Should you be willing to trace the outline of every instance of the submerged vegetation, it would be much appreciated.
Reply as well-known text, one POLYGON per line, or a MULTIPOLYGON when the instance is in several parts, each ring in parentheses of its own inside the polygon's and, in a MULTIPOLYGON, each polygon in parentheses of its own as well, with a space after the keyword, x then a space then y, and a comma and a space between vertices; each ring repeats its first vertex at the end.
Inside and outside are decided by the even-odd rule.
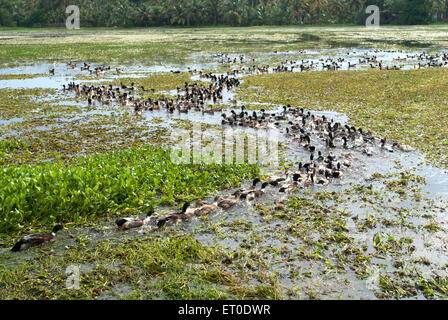
POLYGON ((0 74, 0 80, 7 80, 20 79, 35 78, 44 76, 46 75, 40 74, 28 74, 26 75, 22 74, 0 74))
POLYGON ((381 71, 380 70, 327 72, 293 73, 249 76, 239 90, 239 97, 243 100, 256 100, 261 102, 277 104, 291 104, 298 107, 310 108, 316 110, 329 110, 347 114, 354 125, 368 129, 378 135, 385 135, 388 139, 409 143, 419 147, 435 165, 448 169, 448 128, 443 124, 448 122, 448 77, 445 69, 381 71))

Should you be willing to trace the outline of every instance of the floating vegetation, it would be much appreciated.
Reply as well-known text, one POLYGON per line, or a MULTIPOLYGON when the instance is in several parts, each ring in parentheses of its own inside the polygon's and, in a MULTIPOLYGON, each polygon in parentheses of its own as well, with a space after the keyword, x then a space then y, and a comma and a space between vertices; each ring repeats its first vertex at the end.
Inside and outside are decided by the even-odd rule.
POLYGON ((170 161, 170 151, 155 147, 146 146, 138 148, 126 149, 98 155, 78 158, 69 166, 57 162, 38 165, 25 165, 4 167, 0 169, 1 192, 0 215, 2 222, 0 230, 3 234, 21 229, 26 225, 73 221, 87 217, 103 216, 107 213, 126 208, 140 208, 162 204, 172 204, 176 201, 202 198, 223 188, 229 188, 238 184, 242 180, 253 177, 257 172, 257 167, 252 165, 177 165, 170 161))
POLYGON ((335 111, 347 114, 355 126, 361 126, 377 134, 386 135, 388 138, 418 146, 420 150, 424 151, 431 163, 444 168, 448 168, 448 128, 439 124, 448 122, 448 115, 447 74, 444 69, 384 71, 375 70, 367 71, 314 72, 308 73, 289 73, 262 75, 256 75, 248 77, 239 89, 239 98, 246 101, 256 100, 262 102, 274 104, 291 104, 310 109, 335 111))
MULTIPOLYGON (((443 63, 447 57, 436 48, 446 46, 445 26, 389 27, 374 31, 359 27, 304 27, 236 28, 108 30, 11 30, 0 48, 0 62, 11 67, 1 70, 0 111, 0 299, 253 299, 447 299, 447 209, 445 172, 421 163, 420 150, 436 166, 447 169, 446 130, 447 80, 443 63), (169 155, 177 140, 171 134, 200 127, 202 147, 214 145, 213 134, 230 128, 244 134, 251 130, 268 129, 267 124, 281 129, 280 151, 282 158, 277 168, 243 164, 174 164, 169 155), (327 159, 327 147, 336 153, 333 158, 348 156, 343 176, 319 179, 319 185, 300 178, 300 186, 281 174, 312 165, 311 152, 319 162, 327 159), (49 229, 60 222, 67 226, 50 243, 18 253, 8 252, 18 237, 49 229), (371 141, 374 150, 352 148, 335 135, 325 142, 329 130, 338 135, 345 124, 358 128, 347 129, 350 136, 371 141), (146 225, 126 231, 116 228, 115 217, 139 217, 154 210, 146 225), (66 288, 67 267, 80 267, 80 291, 66 288), (109 85, 121 88, 122 101, 102 99, 101 95, 109 85), (78 96, 61 86, 71 81, 86 85, 85 94, 78 96), (217 85, 217 73, 237 80, 224 90, 217 85), (198 111, 187 100, 200 93, 206 97, 198 111), (156 228, 159 219, 182 215, 166 228, 156 228), (252 189, 249 181, 256 177, 273 183, 252 189), (286 117, 297 113, 303 107, 305 124, 286 117), (428 46, 432 52, 391 50, 428 46), (310 141, 299 133, 305 125, 310 126, 310 141), (415 146, 419 150, 406 154, 402 144, 415 146), (177 211, 186 201, 193 204, 185 212, 177 211), (371 134, 388 137, 383 144, 371 134), (317 131, 312 120, 322 123, 317 131), (366 50, 360 46, 387 50, 366 50), (247 193, 237 200, 238 191, 247 193)), ((241 135, 246 155, 248 136, 241 135)))

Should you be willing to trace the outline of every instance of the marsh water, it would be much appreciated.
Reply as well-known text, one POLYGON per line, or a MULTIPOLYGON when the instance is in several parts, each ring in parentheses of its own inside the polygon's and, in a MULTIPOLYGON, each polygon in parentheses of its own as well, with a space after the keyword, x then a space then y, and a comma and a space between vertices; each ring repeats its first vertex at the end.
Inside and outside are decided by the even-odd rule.
MULTIPOLYGON (((311 199, 316 192, 343 192, 359 185, 371 186, 384 193, 383 206, 376 214, 385 219, 396 219, 396 214, 391 208, 401 207, 430 213, 441 226, 446 227, 448 213, 444 210, 448 196, 448 171, 426 164, 424 155, 417 151, 408 153, 397 151, 390 154, 378 146, 373 148, 371 157, 357 150, 351 151, 355 159, 346 174, 326 187, 316 186, 287 195, 278 193, 278 189, 269 187, 263 197, 253 202, 241 202, 228 211, 220 210, 210 215, 207 221, 197 218, 173 226, 178 232, 191 234, 202 243, 213 246, 219 245, 228 250, 235 250, 245 244, 266 252, 264 259, 270 259, 275 270, 285 298, 298 298, 289 292, 297 286, 313 286, 318 288, 318 297, 322 299, 342 298, 347 299, 376 299, 374 292, 379 288, 374 276, 376 270, 389 271, 393 269, 394 258, 374 258, 373 263, 376 267, 368 279, 361 279, 350 268, 343 275, 335 274, 330 277, 323 272, 325 265, 311 261, 288 258, 303 242, 294 235, 285 231, 289 226, 288 222, 277 219, 267 219, 258 213, 260 208, 285 203, 289 196, 299 195, 311 199), (398 174, 404 170, 426 179, 419 187, 424 197, 436 204, 429 208, 410 197, 401 198, 387 192, 382 184, 371 180, 374 174, 398 174), (311 271, 312 277, 298 279, 291 276, 291 270, 311 271), (212 232, 207 228, 211 225, 223 225, 223 235, 212 232), (241 224, 241 220, 250 226, 250 230, 235 230, 229 226, 241 224), (255 234, 260 235, 259 241, 252 241, 255 234), (278 254, 273 248, 283 248, 278 254), (351 284, 347 286, 344 279, 348 279, 351 284), (373 285, 367 285, 368 280, 373 281, 373 285)), ((198 72, 206 70, 218 75, 226 73, 222 69, 238 67, 244 71, 254 65, 260 67, 269 64, 268 73, 274 72, 273 67, 280 65, 290 68, 296 66, 292 72, 324 72, 322 63, 330 59, 335 60, 344 59, 339 70, 369 70, 369 59, 374 57, 386 67, 398 66, 404 70, 416 69, 419 63, 418 58, 426 49, 407 51, 392 51, 338 48, 326 50, 223 55, 219 54, 193 55, 187 58, 185 64, 149 65, 111 65, 111 71, 99 76, 93 76, 80 69, 81 61, 76 69, 68 69, 66 62, 47 61, 0 69, 0 75, 24 75, 23 79, 0 80, 0 89, 57 89, 55 107, 75 105, 85 109, 84 114, 69 119, 62 117, 58 121, 73 121, 87 115, 133 114, 133 108, 116 104, 105 106, 96 103, 94 111, 88 107, 87 101, 75 101, 73 92, 62 91, 62 86, 70 82, 96 84, 123 78, 137 78, 163 72, 191 72, 191 82, 208 81, 198 76, 198 72), (301 71, 300 64, 314 67, 307 71, 301 71), (114 71, 116 67, 123 68, 124 74, 118 74, 114 71), (50 76, 47 70, 55 68, 55 75, 50 76)), ((443 229, 429 235, 416 229, 404 229, 399 225, 392 225, 386 232, 413 239, 415 250, 404 256, 406 261, 414 261, 423 257, 430 263, 417 265, 420 271, 429 276, 433 273, 446 276, 444 265, 448 265, 446 242, 448 236, 443 229)), ((162 111, 145 111, 141 118, 135 118, 136 122, 148 124, 152 127, 164 127, 174 133, 181 129, 178 124, 183 122, 200 123, 212 127, 204 132, 211 137, 221 131, 221 111, 211 115, 193 111, 185 114, 162 111)), ((104 220, 97 227, 86 229, 73 229, 70 234, 60 234, 61 241, 53 243, 54 250, 62 250, 66 245, 76 243, 75 238, 80 235, 87 235, 92 246, 98 241, 107 239, 116 240, 143 236, 149 234, 163 234, 165 230, 157 230, 153 223, 125 233, 118 231, 112 221, 104 220)), ((292 168, 309 159, 309 152, 286 140, 284 129, 275 132, 282 146, 281 155, 292 168)), ((220 104, 226 106, 225 112, 238 111, 242 105, 258 105, 272 112, 280 112, 283 106, 262 104, 257 101, 241 101, 234 90, 225 89, 220 104)), ((367 252, 376 253, 375 249, 371 242, 375 235, 382 232, 381 224, 361 232, 354 221, 349 218, 346 227, 357 245, 368 243, 367 252)), ((359 221, 368 218, 374 209, 364 205, 360 199, 355 197, 338 204, 329 199, 328 203, 348 212, 359 221)), ((17 256, 7 253, 8 248, 1 248, 5 266, 20 264, 34 256, 33 250, 17 256)), ((319 112, 308 110, 313 114, 323 114, 327 117, 343 124, 350 124, 350 119, 346 115, 333 112, 319 112)), ((120 283, 116 288, 100 298, 113 298, 126 293, 130 288, 120 283)), ((24 121, 20 116, 8 119, 0 119, 0 127, 24 121)), ((237 134, 256 135, 256 130, 249 128, 232 128, 237 134)), ((408 218, 407 223, 418 226, 425 223, 420 216, 408 218)), ((0 130, 4 140, 18 132, 0 130)), ((279 167, 265 167, 263 173, 276 173, 279 167)), ((319 151, 325 149, 325 145, 319 140, 313 141, 319 151)), ((235 75, 243 82, 245 76, 260 72, 249 72, 235 75)), ((171 90, 156 93, 176 96, 176 87, 171 90)), ((159 208, 158 213, 171 212, 172 208, 159 208)), ((235 190, 222 190, 220 194, 227 196, 235 190)), ((165 144, 175 146, 175 140, 170 140, 165 144)), ((85 265, 83 272, 95 266, 85 265)), ((52 126, 44 127, 39 130, 52 130, 52 126)), ((421 299, 424 295, 418 294, 412 298, 421 299)), ((243 186, 249 185, 250 181, 242 181, 243 186)), ((344 150, 336 150, 334 154, 339 155, 344 150)), ((91 63, 96 67, 102 64, 91 63)), ((55 97, 48 97, 52 102, 55 97)))

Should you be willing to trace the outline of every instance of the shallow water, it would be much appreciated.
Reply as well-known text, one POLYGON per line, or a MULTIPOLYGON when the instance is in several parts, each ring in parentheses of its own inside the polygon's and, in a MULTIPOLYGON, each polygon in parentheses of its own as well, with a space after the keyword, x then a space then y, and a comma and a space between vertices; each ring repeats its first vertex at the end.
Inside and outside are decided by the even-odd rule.
MULTIPOLYGON (((219 245, 228 250, 238 250, 246 240, 246 232, 235 232, 226 226, 224 238, 207 230, 207 224, 228 224, 242 219, 251 225, 252 231, 263 236, 263 240, 255 245, 260 250, 283 246, 293 252, 302 242, 290 234, 275 235, 275 230, 284 231, 289 224, 278 220, 267 221, 257 213, 254 204, 271 204, 288 199, 287 195, 279 194, 277 189, 268 187, 262 199, 257 199, 254 203, 242 202, 226 212, 220 209, 209 216, 207 222, 197 218, 182 222, 173 227, 181 233, 190 233, 201 242, 212 246, 219 245)), ((405 153, 397 151, 393 153, 385 152, 378 146, 372 146, 373 156, 368 156, 357 150, 344 150, 338 147, 334 152, 335 156, 349 152, 356 157, 343 179, 335 180, 327 187, 314 186, 306 190, 297 191, 294 195, 303 195, 305 191, 315 192, 325 190, 329 192, 345 190, 354 185, 369 185, 372 175, 376 173, 391 173, 409 170, 425 177, 427 183, 421 187, 427 197, 438 200, 448 198, 448 171, 424 164, 424 156, 418 152, 405 153)), ((210 55, 190 55, 187 65, 176 65, 124 66, 125 73, 119 76, 115 72, 115 66, 111 66, 111 71, 95 79, 79 81, 78 76, 88 74, 79 70, 80 63, 75 70, 68 70, 65 63, 54 64, 56 75, 25 79, 0 80, 0 88, 49 88, 56 89, 62 100, 57 105, 87 107, 87 102, 74 102, 72 93, 62 92, 62 85, 72 81, 79 83, 94 83, 121 77, 141 77, 154 72, 161 72, 215 69, 222 65, 223 56, 210 55)), ((259 53, 244 57, 241 67, 247 68, 253 64, 252 57, 259 66, 265 64, 275 65, 285 60, 296 61, 285 65, 289 67, 303 62, 318 64, 314 71, 323 71, 320 63, 330 57, 345 59, 341 70, 364 70, 370 68, 369 63, 362 63, 349 69, 348 62, 353 63, 374 55, 387 66, 399 65, 404 69, 413 69, 418 61, 413 58, 403 61, 394 60, 416 55, 425 51, 395 52, 373 52, 367 49, 332 49, 319 51, 259 53)), ((325 279, 321 274, 322 266, 301 260, 287 262, 272 254, 273 259, 280 259, 276 266, 282 285, 287 288, 295 287, 294 280, 289 277, 287 270, 293 268, 312 271, 313 278, 298 283, 303 286, 312 285, 323 289, 320 299, 375 299, 374 291, 367 289, 365 280, 360 280, 353 271, 349 270, 343 276, 351 282, 349 287, 340 279, 325 279)), ((148 234, 163 234, 163 230, 156 230, 152 224, 127 232, 118 231, 112 221, 100 222, 98 227, 72 231, 72 237, 62 233, 54 249, 63 252, 66 245, 76 245, 76 237, 88 235, 90 247, 103 240, 122 240, 126 238, 142 237, 148 234)), ((207 130, 203 134, 214 134, 221 131, 221 111, 211 115, 193 111, 186 114, 175 112, 171 114, 164 110, 144 112, 142 117, 135 120, 153 126, 172 128, 175 132, 179 121, 212 125, 215 131, 207 130)), ((428 257, 434 269, 441 270, 443 265, 448 264, 445 244, 448 239, 444 231, 431 236, 403 230, 398 227, 391 229, 401 236, 413 238, 416 250, 409 258, 428 257), (433 246, 428 249, 428 242, 433 246)), ((297 168, 297 163, 309 160, 309 152, 287 139, 282 127, 278 140, 285 145, 284 156, 297 168)), ((128 111, 116 105, 106 106, 95 105, 95 109, 83 108, 82 114, 70 118, 60 117, 59 121, 83 120, 85 116, 101 115, 110 117, 116 112, 132 113, 131 106, 128 111)), ((43 62, 11 68, 0 69, 0 74, 46 74, 53 66, 53 62, 43 62)), ((32 250, 20 255, 11 255, 5 247, 0 249, 4 266, 20 265, 37 254, 32 250)), ((363 243, 372 239, 375 234, 382 231, 381 226, 373 228, 366 233, 360 233, 355 223, 347 224, 350 233, 356 243, 363 243)), ((117 284, 112 291, 103 294, 99 299, 110 299, 130 292, 130 287, 125 284, 117 284)), ((356 213, 361 220, 367 216, 368 210, 361 207, 358 201, 343 203, 349 211, 356 213)), ((343 124, 350 123, 350 119, 345 115, 334 112, 315 112, 310 110, 312 114, 320 114, 343 124)), ((230 129, 237 133, 256 135, 257 129, 238 127, 230 129)), ((225 89, 222 104, 227 104, 236 97, 234 91, 225 89)), ((234 108, 224 110, 227 114, 232 110, 238 112, 240 106, 246 104, 257 105, 257 101, 238 101, 234 108)), ((325 154, 327 150, 323 142, 313 136, 312 143, 325 154)), ((0 120, 0 126, 22 122, 24 118, 16 117, 8 120, 0 120)), ((442 210, 436 218, 446 223, 448 212, 442 210)), ((387 269, 392 269, 392 260, 377 261, 387 269)), ((411 205, 411 200, 401 200, 394 205, 406 207, 411 205)), ((277 113, 283 110, 281 106, 266 105, 273 108, 267 112, 277 113)), ((386 209, 381 213, 387 218, 394 218, 394 213, 388 213, 386 209)), ((192 74, 191 81, 208 81, 192 74)), ((422 223, 417 217, 409 220, 418 225, 422 223)), ((163 94, 177 95, 175 88, 163 94)), ((170 212, 171 208, 159 208, 159 212, 170 212)), ((223 190, 220 194, 227 196, 232 190, 223 190)), ((227 55, 232 59, 239 58, 239 54, 227 55)), ((51 130, 52 127, 37 127, 36 129, 51 130)), ((83 266, 86 273, 93 266, 83 266)), ((236 76, 244 81, 245 74, 236 76)), ((265 172, 272 172, 276 168, 268 168, 265 172)), ((374 252, 373 247, 368 247, 369 252, 374 252)), ((249 182, 242 182, 246 187, 249 182)))
MULTIPOLYGON (((348 62, 354 63, 361 59, 374 56, 385 65, 399 65, 405 68, 413 68, 417 61, 415 57, 424 52, 424 49, 412 51, 393 51, 371 50, 363 48, 350 49, 338 48, 339 49, 293 51, 287 52, 256 53, 248 55, 243 55, 242 66, 247 68, 253 64, 262 65, 267 60, 271 65, 286 60, 313 62, 318 64, 330 57, 336 59, 343 57, 342 70, 348 70, 348 62), (411 57, 405 61, 398 61, 394 59, 406 58, 407 56, 411 57)), ((446 196, 448 191, 448 175, 446 171, 422 164, 424 158, 416 152, 410 154, 396 153, 392 155, 376 152, 375 156, 371 158, 360 154, 355 154, 362 164, 352 171, 359 175, 369 176, 373 172, 381 171, 388 172, 394 165, 394 161, 400 161, 405 167, 416 168, 418 172, 427 178, 425 189, 433 195, 446 196)), ((47 74, 49 69, 55 67, 55 76, 45 76, 27 79, 0 80, 0 88, 16 89, 21 88, 44 88, 61 89, 63 84, 73 81, 77 83, 76 76, 89 73, 80 70, 81 62, 74 70, 68 69, 66 63, 40 62, 41 63, 28 64, 12 68, 0 68, 0 74, 47 74)), ((113 66, 96 80, 80 81, 84 83, 93 83, 119 77, 137 77, 154 72, 169 72, 175 70, 181 71, 214 69, 228 58, 235 59, 240 63, 239 54, 220 55, 216 54, 196 54, 189 56, 187 65, 124 65, 125 74, 117 75, 113 66)), ((192 111, 187 114, 170 114, 165 111, 144 112, 143 118, 147 122, 159 118, 163 119, 163 126, 171 126, 178 120, 185 120, 214 125, 220 125, 221 119, 219 111, 212 115, 192 111)), ((86 115, 109 115, 113 112, 110 107, 103 111, 104 107, 100 106, 93 110, 85 111, 75 119, 80 119, 86 115)), ((330 112, 318 112, 343 124, 349 121, 346 115, 330 112)), ((219 103, 228 104, 230 100, 235 99, 234 90, 225 89, 223 93, 224 99, 219 103)), ((289 150, 291 158, 305 160, 306 153, 298 151, 290 147, 289 150)), ((76 102, 62 98, 57 105, 86 106, 85 102, 76 102)), ((23 121, 19 116, 8 120, 0 119, 0 126, 23 121)), ((358 70, 370 68, 368 63, 362 63, 350 69, 358 70)), ((235 109, 244 104, 259 104, 255 101, 245 102, 238 101, 235 109)), ((196 75, 191 76, 192 81, 207 81, 207 79, 201 79, 196 75)), ((278 106, 267 105, 267 107, 274 107, 274 112, 281 110, 278 106)), ((168 94, 177 94, 176 90, 165 92, 168 94)), ((286 66, 298 65, 294 62, 286 64, 286 66)), ((236 77, 243 79, 245 74, 240 74, 236 77)), ((315 71, 321 71, 322 67, 317 66, 315 71)), ((246 132, 252 130, 240 129, 246 132)), ((70 93, 64 95, 71 97, 70 93)), ((98 65, 93 64, 92 68, 98 65)), ((225 111, 230 112, 231 108, 225 111)))

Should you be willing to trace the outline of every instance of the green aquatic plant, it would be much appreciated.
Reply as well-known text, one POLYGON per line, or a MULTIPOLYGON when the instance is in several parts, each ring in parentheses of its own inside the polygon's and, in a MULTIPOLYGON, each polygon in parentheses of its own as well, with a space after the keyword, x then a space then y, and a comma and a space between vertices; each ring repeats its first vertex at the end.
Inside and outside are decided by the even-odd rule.
POLYGON ((55 221, 72 221, 91 216, 100 216, 109 212, 129 207, 137 208, 145 205, 170 204, 183 200, 191 200, 204 197, 223 188, 235 186, 242 180, 253 177, 259 170, 255 165, 197 164, 176 164, 171 161, 169 149, 165 150, 159 147, 146 146, 139 148, 132 148, 96 155, 78 158, 69 166, 62 162, 58 162, 36 165, 16 165, 0 168, 0 234, 17 230, 30 223, 51 223, 55 221))
POLYGON ((23 150, 28 148, 29 146, 27 143, 21 140, 9 139, 11 140, 0 140, 0 164, 1 164, 5 162, 14 157, 14 155, 17 151, 21 149, 23 150))

